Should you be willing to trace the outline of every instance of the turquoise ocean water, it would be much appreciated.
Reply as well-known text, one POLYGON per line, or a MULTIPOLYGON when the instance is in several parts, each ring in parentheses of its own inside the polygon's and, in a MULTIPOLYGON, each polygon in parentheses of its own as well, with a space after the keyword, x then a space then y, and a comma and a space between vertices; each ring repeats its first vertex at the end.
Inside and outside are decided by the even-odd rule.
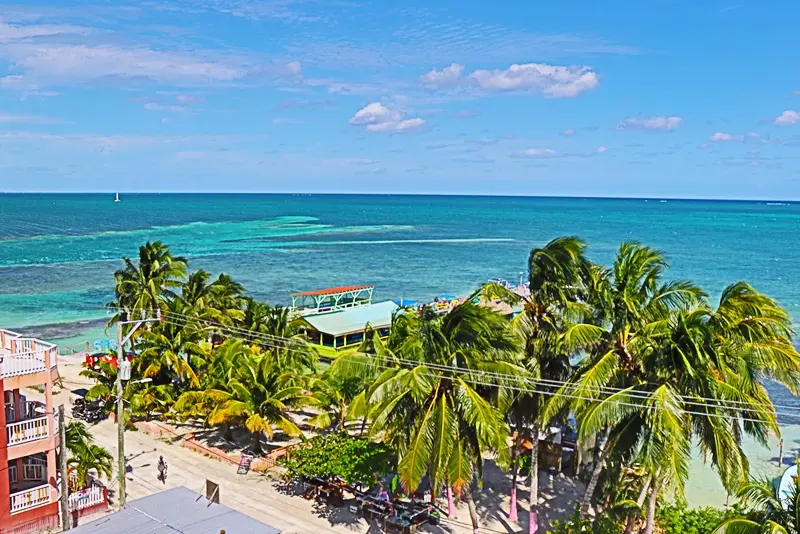
MULTIPOLYGON (((14 328, 66 344, 102 336, 103 304, 112 297, 112 273, 121 265, 120 256, 136 256, 138 246, 150 239, 167 242, 175 253, 189 257, 192 268, 232 274, 257 298, 288 304, 291 292, 348 284, 374 284, 376 300, 403 298, 425 300, 443 292, 463 295, 493 276, 516 280, 525 267, 529 250, 559 235, 576 234, 590 243, 589 255, 595 260, 608 263, 622 240, 638 240, 664 250, 670 263, 669 277, 694 279, 714 296, 732 281, 744 280, 778 299, 800 321, 800 204, 758 202, 421 196, 281 195, 124 195, 117 205, 110 194, 50 195, 0 194, 0 328, 14 328)), ((719 490, 713 476, 694 478, 689 491, 695 502, 719 502, 719 490)), ((767 470, 776 451, 753 452, 754 463, 767 470)), ((798 403, 784 391, 772 388, 776 403, 798 403)), ((786 451, 800 446, 800 431, 795 426, 786 451)))

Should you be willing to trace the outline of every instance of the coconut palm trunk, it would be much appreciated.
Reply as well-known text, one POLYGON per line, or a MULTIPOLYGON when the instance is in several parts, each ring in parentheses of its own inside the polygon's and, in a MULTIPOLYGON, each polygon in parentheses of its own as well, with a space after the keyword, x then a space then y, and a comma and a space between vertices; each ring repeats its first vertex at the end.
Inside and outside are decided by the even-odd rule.
MULTIPOLYGON (((645 481, 636 502, 639 508, 641 508, 646 498, 652 479, 650 476, 645 481)), ((624 534, 632 534, 636 519, 637 515, 630 515, 627 519, 624 534)))
POLYGON ((655 515, 658 495, 663 484, 664 480, 663 479, 654 485, 649 497, 646 527, 645 530, 645 534, 652 534, 655 526, 655 515))
POLYGON ((477 511, 475 503, 472 494, 471 489, 468 484, 464 486, 465 495, 467 500, 469 511, 470 516, 473 528, 473 534, 479 534, 479 527, 477 511))
POLYGON ((580 518, 585 520, 590 508, 593 496, 603 469, 606 457, 611 447, 611 443, 608 437, 608 430, 605 433, 605 442, 601 448, 596 461, 593 467, 591 476, 583 499, 580 508, 580 518))
POLYGON ((510 496, 510 501, 509 520, 513 522, 518 522, 517 499, 518 460, 519 456, 518 450, 519 444, 519 433, 515 432, 512 438, 511 472, 512 476, 510 496))
POLYGON ((539 480, 538 475, 539 425, 535 422, 531 428, 531 479, 530 490, 529 513, 529 534, 536 534, 538 531, 538 511, 539 507, 538 498, 538 484, 539 480))

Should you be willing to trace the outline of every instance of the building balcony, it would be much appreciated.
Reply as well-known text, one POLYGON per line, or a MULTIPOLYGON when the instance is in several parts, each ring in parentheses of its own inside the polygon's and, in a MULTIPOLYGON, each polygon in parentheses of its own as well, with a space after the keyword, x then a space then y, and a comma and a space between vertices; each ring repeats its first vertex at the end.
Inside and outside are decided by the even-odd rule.
POLYGON ((21 491, 10 494, 10 510, 12 515, 43 506, 56 502, 56 493, 53 487, 46 483, 21 491))
POLYGON ((6 330, 0 329, 0 376, 4 379, 10 379, 52 371, 57 369, 58 346, 36 339, 24 337, 20 334, 6 330))

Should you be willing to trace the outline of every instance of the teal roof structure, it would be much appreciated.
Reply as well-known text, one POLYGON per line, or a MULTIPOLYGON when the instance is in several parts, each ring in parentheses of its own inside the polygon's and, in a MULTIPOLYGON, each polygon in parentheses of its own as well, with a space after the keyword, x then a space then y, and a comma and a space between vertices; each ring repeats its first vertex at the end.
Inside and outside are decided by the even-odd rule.
POLYGON ((400 307, 392 301, 386 301, 329 313, 314 315, 307 315, 302 318, 318 332, 336 336, 363 331, 368 323, 372 328, 381 328, 390 326, 394 312, 400 307))

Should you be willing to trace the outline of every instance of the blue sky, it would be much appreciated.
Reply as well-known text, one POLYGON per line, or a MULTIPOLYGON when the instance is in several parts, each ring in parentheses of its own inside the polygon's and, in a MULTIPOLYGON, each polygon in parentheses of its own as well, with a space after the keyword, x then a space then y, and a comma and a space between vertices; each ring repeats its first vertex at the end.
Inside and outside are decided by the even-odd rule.
POLYGON ((235 0, 59 1, 0 4, 0 191, 210 191, 428 193, 800 199, 800 90, 799 39, 791 27, 800 14, 800 5, 792 2, 702 1, 508 2, 235 0))

